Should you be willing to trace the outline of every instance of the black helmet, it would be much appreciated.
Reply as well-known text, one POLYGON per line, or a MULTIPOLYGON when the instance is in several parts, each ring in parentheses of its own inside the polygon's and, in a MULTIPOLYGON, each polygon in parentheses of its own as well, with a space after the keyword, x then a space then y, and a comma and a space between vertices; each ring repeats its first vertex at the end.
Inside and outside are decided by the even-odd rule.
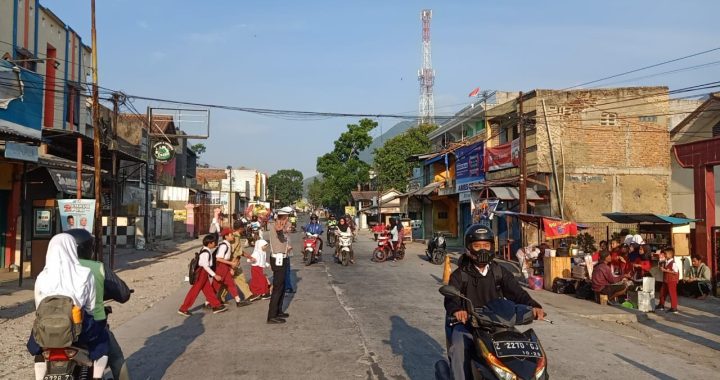
POLYGON ((465 233, 464 239, 465 245, 469 259, 475 264, 487 264, 493 259, 494 253, 494 234, 488 226, 480 224, 474 224, 469 226, 465 233), (491 249, 489 250, 484 249, 478 250, 473 250, 472 243, 479 241, 486 241, 491 243, 491 249))
POLYGON ((75 241, 77 248, 78 259, 92 260, 96 260, 94 249, 95 240, 93 235, 89 231, 78 228, 74 228, 76 229, 71 229, 65 232, 73 237, 75 241))
POLYGON ((336 218, 335 214, 330 214, 329 218, 331 219, 335 219, 336 218))

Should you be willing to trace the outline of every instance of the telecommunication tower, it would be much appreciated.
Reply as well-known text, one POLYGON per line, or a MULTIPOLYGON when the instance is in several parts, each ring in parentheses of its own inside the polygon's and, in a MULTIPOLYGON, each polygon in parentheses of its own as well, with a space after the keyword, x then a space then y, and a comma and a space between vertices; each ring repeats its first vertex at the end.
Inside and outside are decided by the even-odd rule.
POLYGON ((430 26, 432 15, 432 10, 428 9, 424 9, 421 13, 422 27, 422 38, 423 60, 422 66, 418 73, 418 78, 420 85, 419 114, 418 124, 434 124, 434 105, 433 88, 435 73, 432 68, 431 57, 431 49, 430 26))

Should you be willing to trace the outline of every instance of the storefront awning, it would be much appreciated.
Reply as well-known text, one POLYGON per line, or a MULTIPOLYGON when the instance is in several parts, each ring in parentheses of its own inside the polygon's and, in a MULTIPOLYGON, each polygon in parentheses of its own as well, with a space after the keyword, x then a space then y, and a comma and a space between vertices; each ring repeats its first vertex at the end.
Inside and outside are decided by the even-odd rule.
POLYGON ((440 154, 438 155, 423 162, 424 165, 429 165, 444 159, 446 156, 446 154, 440 154))
MULTIPOLYGON (((503 200, 519 200, 519 189, 516 187, 503 187, 500 186, 496 187, 490 187, 489 189, 495 194, 496 198, 503 200)), ((526 189, 527 201, 537 201, 544 200, 533 189, 528 188, 526 189)))
POLYGON ((683 225, 699 221, 701 219, 695 219, 648 213, 624 213, 616 212, 614 213, 603 213, 602 215, 617 223, 623 223, 627 224, 640 223, 668 224, 675 225, 683 225))
POLYGON ((437 190, 440 186, 444 184, 444 182, 434 182, 432 183, 427 185, 417 190, 409 192, 403 195, 410 196, 427 196, 431 194, 437 190))

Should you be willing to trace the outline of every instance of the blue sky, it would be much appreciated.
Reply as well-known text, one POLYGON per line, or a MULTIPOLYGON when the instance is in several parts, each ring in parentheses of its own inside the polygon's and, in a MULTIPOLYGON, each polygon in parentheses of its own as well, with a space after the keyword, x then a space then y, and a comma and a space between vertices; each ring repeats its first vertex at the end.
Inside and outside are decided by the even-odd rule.
MULTIPOLYGON (((100 85, 136 95, 247 107, 375 114, 417 113, 419 88, 416 76, 421 63, 421 8, 433 8, 432 33, 433 65, 436 71, 435 100, 437 114, 449 115, 470 102, 466 95, 474 88, 525 91, 535 88, 562 88, 718 46, 716 23, 720 2, 712 1, 426 1, 283 1, 97 0, 100 85)), ((341 118, 307 121, 286 120, 230 111, 211 110, 211 138, 205 142, 209 149, 201 160, 222 168, 228 165, 254 167, 271 174, 282 168, 297 168, 307 176, 315 174, 316 157, 332 149, 332 143, 348 124, 358 120, 341 118)), ((90 43, 90 0, 40 0, 80 34, 86 44, 90 43)), ((615 85, 665 85, 677 88, 718 80, 720 65, 615 85)), ((626 78, 720 60, 720 51, 626 78)), ((398 120, 380 119, 385 130, 398 120)), ((144 110, 146 103, 137 102, 138 108, 144 110)))

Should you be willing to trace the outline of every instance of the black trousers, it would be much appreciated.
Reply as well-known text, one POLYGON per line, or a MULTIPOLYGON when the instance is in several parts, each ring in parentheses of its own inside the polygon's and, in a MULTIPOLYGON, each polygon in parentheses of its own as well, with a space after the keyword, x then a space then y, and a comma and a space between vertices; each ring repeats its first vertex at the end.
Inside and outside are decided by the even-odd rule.
POLYGON ((282 312, 283 305, 285 294, 285 282, 286 272, 285 265, 281 267, 277 267, 273 272, 273 285, 270 302, 268 313, 268 319, 275 318, 282 312))

